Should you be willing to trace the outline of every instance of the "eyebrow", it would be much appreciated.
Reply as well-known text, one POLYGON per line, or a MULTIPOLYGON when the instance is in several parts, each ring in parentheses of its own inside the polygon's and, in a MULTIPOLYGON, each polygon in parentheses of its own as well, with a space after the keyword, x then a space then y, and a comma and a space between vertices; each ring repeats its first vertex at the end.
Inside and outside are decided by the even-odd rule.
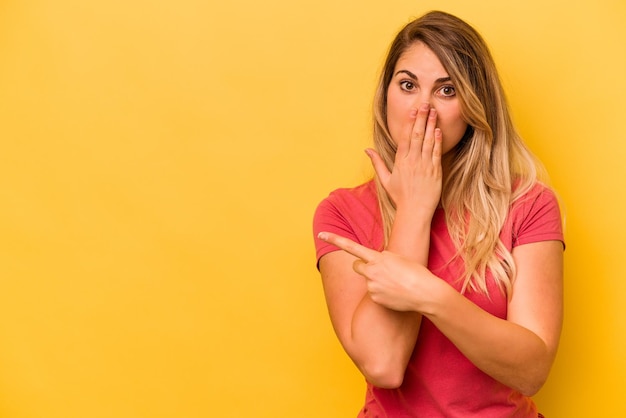
MULTIPOLYGON (((399 70, 393 75, 396 76, 401 73, 407 74, 409 77, 416 81, 419 80, 417 76, 411 72, 407 70, 399 70)), ((435 83, 442 83, 446 82, 451 81, 451 77, 447 76, 448 77, 442 77, 435 80, 435 83)))

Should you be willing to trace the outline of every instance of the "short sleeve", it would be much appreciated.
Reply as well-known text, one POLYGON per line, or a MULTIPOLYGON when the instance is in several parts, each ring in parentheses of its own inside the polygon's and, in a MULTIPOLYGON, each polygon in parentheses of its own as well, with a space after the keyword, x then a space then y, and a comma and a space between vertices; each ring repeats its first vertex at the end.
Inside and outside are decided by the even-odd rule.
POLYGON ((324 255, 330 252, 338 250, 338 248, 316 237, 321 232, 331 232, 350 239, 369 248, 382 249, 383 236, 379 210, 374 183, 370 181, 357 187, 348 189, 338 189, 334 191, 318 205, 313 218, 313 230, 317 262, 324 255))
POLYGON ((565 247, 560 208, 556 197, 553 191, 541 185, 538 185, 515 204, 512 211, 513 218, 512 233, 512 247, 535 242, 554 240, 561 241, 565 247))
POLYGON ((324 199, 318 206, 315 212, 313 220, 313 228, 316 251, 317 262, 324 255, 330 252, 338 250, 335 246, 317 238, 319 232, 330 232, 355 240, 357 239, 347 219, 333 203, 330 199, 324 199))

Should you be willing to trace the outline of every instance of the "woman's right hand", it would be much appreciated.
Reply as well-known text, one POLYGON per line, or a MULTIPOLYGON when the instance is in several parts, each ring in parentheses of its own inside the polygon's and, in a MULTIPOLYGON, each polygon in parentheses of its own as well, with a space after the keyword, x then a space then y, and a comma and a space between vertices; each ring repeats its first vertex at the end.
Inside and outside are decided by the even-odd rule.
POLYGON ((371 299, 378 304, 394 311, 409 312, 421 312, 421 307, 426 305, 433 294, 433 289, 442 282, 422 264, 400 255, 386 250, 381 252, 371 249, 359 244, 348 238, 329 232, 321 232, 317 237, 335 246, 356 257, 352 267, 354 271, 365 279, 367 291, 371 299))
POLYGON ((411 117, 415 117, 414 125, 409 138, 397 138, 397 149, 393 166, 390 172, 378 153, 371 149, 365 150, 371 160, 375 171, 381 183, 393 201, 397 208, 407 208, 431 217, 440 201, 442 186, 442 170, 441 166, 442 148, 442 134, 440 129, 436 128, 437 118, 436 110, 427 104, 422 104, 420 108, 412 111, 411 117))

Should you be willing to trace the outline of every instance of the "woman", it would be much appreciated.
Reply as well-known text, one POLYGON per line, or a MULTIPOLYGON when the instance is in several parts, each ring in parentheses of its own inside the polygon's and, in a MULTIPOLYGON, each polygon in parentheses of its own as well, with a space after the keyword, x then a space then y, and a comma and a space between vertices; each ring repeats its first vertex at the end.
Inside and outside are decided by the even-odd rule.
POLYGON ((539 165, 516 132, 492 58, 481 36, 464 21, 443 12, 431 12, 405 26, 393 41, 382 72, 375 100, 374 150, 367 150, 376 173, 375 179, 352 189, 338 189, 321 202, 313 219, 318 261, 332 325, 343 347, 367 380, 366 401, 358 417, 541 417, 530 397, 543 386, 556 354, 562 322, 562 256, 564 247, 560 213, 554 194, 540 181, 539 165))

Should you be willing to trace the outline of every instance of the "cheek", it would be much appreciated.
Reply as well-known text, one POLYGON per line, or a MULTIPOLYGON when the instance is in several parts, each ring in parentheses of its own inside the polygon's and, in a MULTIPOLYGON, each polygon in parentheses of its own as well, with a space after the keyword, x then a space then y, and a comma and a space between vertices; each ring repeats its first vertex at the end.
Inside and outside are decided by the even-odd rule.
POLYGON ((413 124, 410 114, 411 108, 411 104, 404 101, 390 93, 388 94, 387 109, 387 125, 393 140, 397 143, 398 139, 404 136, 410 135, 413 124))

